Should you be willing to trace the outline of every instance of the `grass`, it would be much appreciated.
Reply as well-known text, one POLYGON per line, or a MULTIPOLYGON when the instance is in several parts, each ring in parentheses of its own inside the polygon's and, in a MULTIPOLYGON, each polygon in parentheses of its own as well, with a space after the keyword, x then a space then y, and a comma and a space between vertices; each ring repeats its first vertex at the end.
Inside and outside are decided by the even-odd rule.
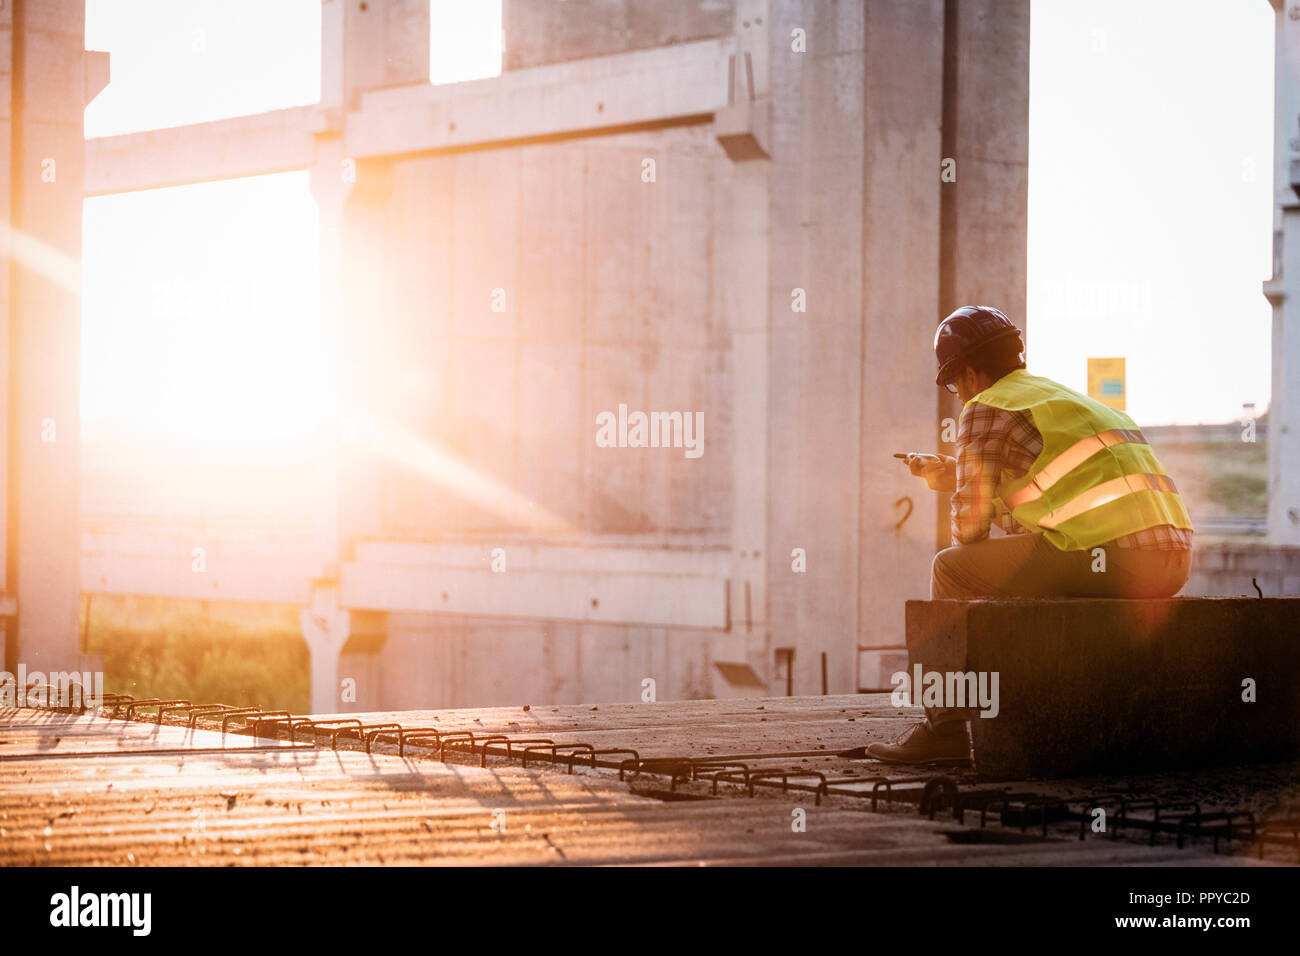
POLYGON ((1254 443, 1202 442, 1155 443, 1154 448, 1162 466, 1173 476, 1192 516, 1227 515, 1261 515, 1267 513, 1267 445, 1263 442, 1254 443))
POLYGON ((83 597, 81 625, 86 652, 103 655, 106 692, 167 699, 187 699, 195 703, 222 703, 306 713, 309 708, 309 657, 299 626, 297 607, 241 605, 171 599, 90 595, 83 597))

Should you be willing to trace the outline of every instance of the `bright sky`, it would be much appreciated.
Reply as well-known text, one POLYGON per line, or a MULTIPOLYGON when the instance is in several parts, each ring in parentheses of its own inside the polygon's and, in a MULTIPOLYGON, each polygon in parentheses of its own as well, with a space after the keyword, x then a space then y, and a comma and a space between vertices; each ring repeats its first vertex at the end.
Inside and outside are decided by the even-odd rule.
MULTIPOLYGON (((82 414, 87 436, 139 435, 236 443, 275 442, 304 436, 319 424, 333 389, 315 333, 319 315, 318 216, 304 172, 92 198, 84 205, 82 414)), ((320 0, 87 0, 86 47, 111 51, 112 82, 86 110, 85 135, 95 137, 218 119, 313 103, 320 87, 320 0)), ((500 71, 500 0, 433 0, 430 81, 445 82, 497 75, 500 71)))
MULTIPOLYGON (((1164 0, 1032 0, 1029 237, 1029 357, 1031 369, 1082 390, 1087 356, 1124 355, 1128 361, 1129 413, 1142 424, 1230 420, 1250 401, 1265 409, 1269 396, 1270 310, 1259 289, 1270 271, 1271 233, 1273 13, 1266 0, 1182 0, 1174 17, 1164 0)), ((315 349, 317 217, 304 172, 86 200, 82 411, 89 435, 125 429, 159 436, 276 441, 310 431, 330 389, 315 349)), ((320 0, 87 0, 86 46, 112 52, 112 82, 86 110, 86 136, 92 137, 203 121, 316 102, 319 92, 320 0)), ((495 75, 500 67, 500 0, 433 0, 432 81, 445 82, 495 75)))
POLYGON ((1229 420, 1240 416, 1242 402, 1255 402, 1261 412, 1269 403, 1271 312, 1260 286, 1272 273, 1273 12, 1267 0, 1088 0, 1034 0, 1032 7, 1029 211, 1029 362, 1032 370, 1083 391, 1087 356, 1126 356, 1129 412, 1140 424, 1229 420))

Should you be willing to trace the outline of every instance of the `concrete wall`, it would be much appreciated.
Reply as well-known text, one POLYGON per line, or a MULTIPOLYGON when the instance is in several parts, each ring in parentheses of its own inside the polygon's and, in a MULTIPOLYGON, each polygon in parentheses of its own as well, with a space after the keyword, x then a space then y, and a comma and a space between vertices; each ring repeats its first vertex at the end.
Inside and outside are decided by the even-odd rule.
MULTIPOLYGON (((394 161, 387 172, 380 221, 352 221, 367 233, 363 274, 373 291, 349 312, 352 378, 369 410, 398 426, 411 442, 379 444, 383 454, 357 486, 380 504, 359 526, 369 538, 478 541, 490 546, 523 540, 615 542, 655 547, 728 547, 732 525, 732 355, 729 307, 719 277, 725 268, 733 166, 705 124, 394 161), (682 448, 603 448, 596 445, 596 415, 623 405, 631 411, 703 412, 703 455, 690 459, 682 448), (459 476, 511 492, 498 498, 470 494, 459 476), (366 308, 384 320, 366 322, 366 308)), ((728 695, 730 689, 711 664, 711 631, 472 619, 445 615, 389 614, 386 637, 376 653, 344 652, 338 674, 358 681, 357 709, 640 699, 643 678, 654 678, 659 699, 728 695)), ((515 67, 659 45, 665 39, 696 39, 718 31, 679 33, 654 5, 631 4, 617 15, 636 28, 613 43, 585 5, 506 4, 507 47, 515 67), (512 35, 540 44, 526 62, 512 35)), ((723 8, 723 34, 733 29, 730 3, 723 8)))
MULTIPOLYGON (((932 330, 943 314, 964 303, 995 304, 1024 323, 1029 0, 568 0, 505 0, 506 64, 508 70, 719 37, 728 39, 683 53, 731 63, 730 103, 617 132, 560 130, 529 140, 481 136, 477 144, 368 157, 341 179, 347 111, 368 88, 419 81, 427 7, 419 0, 323 3, 322 111, 312 112, 312 186, 322 220, 322 336, 341 345, 341 405, 358 409, 365 440, 330 447, 338 467, 324 467, 316 538, 332 546, 303 626, 346 640, 332 581, 369 539, 645 547, 670 556, 727 548, 727 632, 390 613, 380 640, 352 641, 338 674, 357 677, 360 708, 637 699, 648 676, 660 698, 776 692, 776 653, 793 654, 793 693, 822 691, 839 692, 874 686, 903 642, 903 599, 926 596, 933 549, 947 540, 943 508, 889 453, 939 446, 943 419, 956 411, 933 386, 932 330), (689 459, 681 448, 597 448, 596 415, 618 410, 703 413, 703 456, 689 459), (944 158, 956 161, 956 180, 942 181, 944 158)), ((334 648, 322 636, 313 647, 313 697, 330 699, 334 648)))
MULTIPOLYGON (((715 278, 731 165, 705 125, 397 162, 386 217, 384 323, 367 353, 385 387, 379 409, 424 445, 526 498, 536 510, 521 510, 504 500, 469 500, 449 475, 399 451, 380 464, 378 537, 509 543, 536 533, 553 540, 596 538, 656 546, 727 546, 730 527, 731 453, 730 340, 715 278), (631 410, 703 412, 703 456, 687 459, 684 449, 599 448, 595 443, 596 415, 622 404, 631 410), (655 182, 642 182, 643 159, 655 161, 655 182), (563 521, 563 530, 544 526, 543 514, 563 521), (505 310, 493 309, 499 289, 505 310)), ((654 678, 659 700, 727 695, 727 686, 711 667, 710 632, 538 622, 496 622, 439 615, 392 614, 385 643, 376 655, 343 654, 339 674, 359 681, 355 709, 640 700, 643 678, 654 678)))
MULTIPOLYGON (((739 38, 766 16, 766 49, 752 51, 758 111, 771 109, 770 159, 729 160, 707 124, 396 162, 387 213, 385 314, 395 318, 371 361, 384 369, 385 409, 415 435, 529 498, 580 536, 637 543, 719 546, 750 539, 733 512, 737 481, 757 469, 766 481, 755 628, 733 659, 754 669, 761 690, 775 691, 775 650, 793 649, 794 693, 821 692, 823 652, 830 693, 883 685, 903 643, 903 598, 926 596, 940 505, 889 456, 892 451, 936 447, 945 413, 933 384, 932 331, 941 316, 963 302, 993 303, 1024 322, 1029 3, 925 0, 656 4, 507 0, 504 10, 508 69, 737 32, 739 38), (705 411, 705 456, 595 448, 594 416, 621 403, 632 408, 705 411), (755 327, 764 371, 738 387, 743 281, 766 269, 766 326, 755 327), (756 243, 737 204, 756 197, 768 208, 756 243), (737 421, 761 408, 758 440, 737 421), (957 182, 940 181, 944 156, 957 159, 957 182), (656 183, 640 178, 645 158, 656 160, 656 183), (505 292, 505 311, 491 310, 494 289, 505 292), (806 297, 806 312, 791 310, 796 288, 806 297), (793 550, 803 549, 806 572, 792 567, 793 550)), ((344 655, 386 707, 637 698, 643 677, 655 677, 660 699, 737 692, 713 666, 719 645, 708 633, 608 626, 491 623, 442 616, 390 615, 388 640, 373 659, 344 655)), ((382 536, 480 539, 538 531, 527 517, 467 504, 433 475, 394 459, 382 467, 382 536)))
MULTIPOLYGON (((718 204, 727 196, 731 166, 706 125, 397 162, 387 224, 392 287, 383 334, 392 340, 376 361, 384 367, 391 415, 411 432, 489 478, 503 483, 564 523, 567 533, 634 536, 652 543, 727 544, 730 501, 730 417, 729 339, 714 274, 720 237, 718 204), (622 404, 633 410, 703 412, 703 455, 689 459, 683 449, 597 448, 595 416, 622 404), (643 160, 655 162, 655 182, 642 182, 643 160)), ((492 502, 469 503, 437 475, 392 458, 384 469, 382 534, 392 538, 541 531, 535 514, 491 511, 492 502)))
POLYGON ((1253 579, 1264 596, 1300 596, 1300 548, 1270 546, 1262 544, 1225 544, 1194 548, 1191 576, 1179 596, 1258 596, 1253 579))
POLYGON ((730 35, 733 31, 736 7, 734 0, 568 0, 502 0, 502 22, 506 39, 502 66, 508 70, 730 35))

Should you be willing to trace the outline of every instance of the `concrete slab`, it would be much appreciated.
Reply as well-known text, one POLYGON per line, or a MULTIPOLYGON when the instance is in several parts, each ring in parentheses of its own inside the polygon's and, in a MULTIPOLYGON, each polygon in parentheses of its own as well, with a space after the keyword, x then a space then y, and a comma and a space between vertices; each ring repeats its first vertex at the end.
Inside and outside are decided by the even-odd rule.
MULTIPOLYGON (((506 764, 494 760, 488 767, 352 750, 294 749, 263 739, 226 740, 231 747, 253 744, 259 749, 215 751, 204 747, 220 734, 169 726, 26 711, 0 711, 0 865, 559 865, 590 864, 699 865, 1240 865, 1254 862, 1242 856, 1213 855, 1205 844, 1178 849, 1166 839, 1154 847, 1133 839, 1079 841, 1073 832, 1038 833, 964 826, 950 817, 931 820, 905 805, 872 814, 866 801, 839 797, 816 803, 810 793, 769 791, 751 799, 735 787, 715 797, 687 788, 674 796, 654 774, 623 782, 610 772, 506 764)), ((855 713, 897 719, 880 696, 735 702, 703 701, 634 705, 389 714, 410 726, 433 718, 442 726, 493 727, 514 735, 582 728, 582 734, 611 733, 649 749, 653 740, 673 748, 710 739, 711 728, 733 732, 736 746, 761 745, 764 724, 773 734, 768 743, 786 747, 823 736, 827 742, 863 739, 855 713)))

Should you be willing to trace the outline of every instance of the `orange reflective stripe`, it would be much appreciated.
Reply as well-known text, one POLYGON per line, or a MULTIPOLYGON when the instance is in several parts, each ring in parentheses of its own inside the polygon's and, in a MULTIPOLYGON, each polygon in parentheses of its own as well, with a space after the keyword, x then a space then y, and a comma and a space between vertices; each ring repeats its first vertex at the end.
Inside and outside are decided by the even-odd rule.
POLYGON ((1084 512, 1104 505, 1127 495, 1143 491, 1154 490, 1178 493, 1176 486, 1168 475, 1142 474, 1126 475, 1100 484, 1084 492, 1040 518, 1038 524, 1051 530, 1084 512))
POLYGON ((1056 457, 1037 473, 1029 484, 1006 497, 1004 502, 1011 509, 1035 500, 1075 468, 1104 448, 1123 443, 1135 443, 1148 444, 1140 431, 1125 429, 1113 429, 1082 439, 1056 457))

